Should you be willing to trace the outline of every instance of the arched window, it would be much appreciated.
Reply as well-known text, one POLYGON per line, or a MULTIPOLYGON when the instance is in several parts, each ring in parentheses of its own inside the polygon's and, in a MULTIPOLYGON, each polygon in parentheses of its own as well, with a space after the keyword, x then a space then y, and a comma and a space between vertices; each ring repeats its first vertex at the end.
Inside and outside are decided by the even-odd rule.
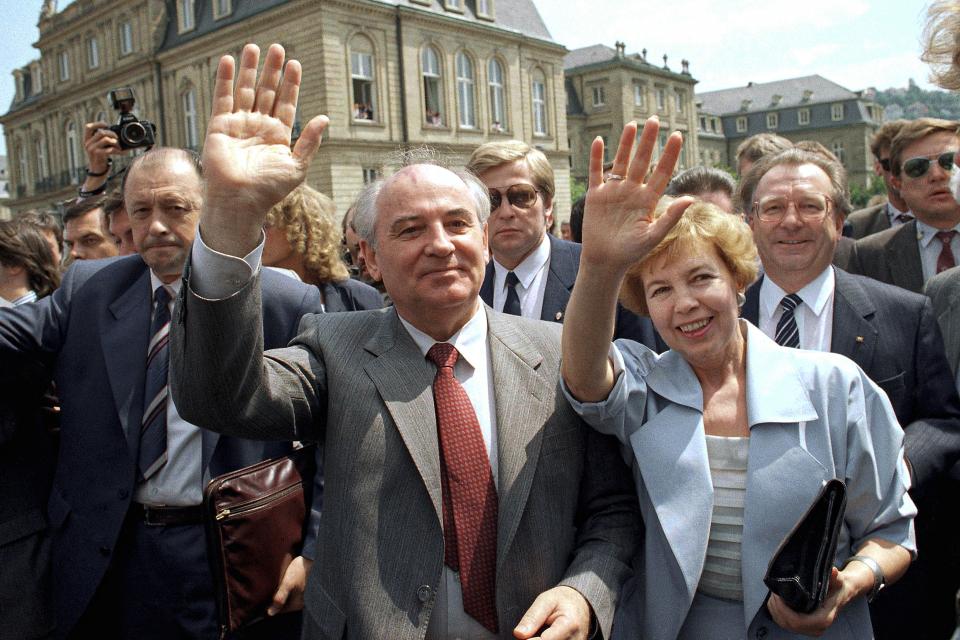
POLYGON ((506 114, 505 102, 504 75, 503 68, 500 62, 495 59, 491 59, 488 64, 488 85, 490 105, 491 130, 498 132, 506 130, 505 116, 506 114))
POLYGON ((376 100, 375 61, 373 46, 366 38, 358 36, 353 39, 350 44, 350 59, 352 102, 352 120, 357 121, 372 121, 376 119, 377 111, 376 100))
POLYGON ((425 115, 425 120, 428 125, 443 126, 442 91, 442 73, 439 56, 435 49, 429 46, 424 48, 421 57, 425 115))
POLYGON ((197 108, 196 91, 194 87, 190 86, 182 95, 182 118, 184 130, 184 146, 195 151, 198 147, 197 108))
POLYGON ((532 81, 532 101, 533 131, 534 135, 548 135, 547 101, 546 82, 543 72, 538 69, 534 71, 532 81))
POLYGON ((66 137, 67 159, 69 177, 71 184, 76 184, 79 179, 80 157, 80 142, 78 137, 77 126, 73 121, 68 121, 66 128, 66 137))
POLYGON ((466 128, 475 128, 477 124, 476 119, 476 109, 474 87, 474 70, 472 61, 465 53, 459 52, 456 57, 457 90, 459 117, 460 126, 466 128))

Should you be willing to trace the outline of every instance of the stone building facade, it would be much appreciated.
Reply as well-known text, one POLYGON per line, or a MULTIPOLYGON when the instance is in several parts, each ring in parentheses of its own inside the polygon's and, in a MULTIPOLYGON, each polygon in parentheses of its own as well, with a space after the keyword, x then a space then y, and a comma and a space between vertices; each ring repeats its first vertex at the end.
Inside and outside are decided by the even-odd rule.
POLYGON ((157 123, 160 144, 200 149, 208 117, 216 65, 223 52, 238 53, 246 41, 265 46, 278 41, 303 64, 304 74, 298 122, 321 112, 331 117, 322 148, 307 177, 308 183, 331 196, 342 214, 365 182, 392 170, 391 157, 400 149, 431 144, 456 162, 463 162, 477 145, 491 140, 520 138, 544 150, 557 172, 557 216, 566 219, 569 208, 569 171, 562 61, 565 49, 553 41, 531 0, 133 0, 77 0, 61 12, 40 18, 40 59, 15 72, 18 93, 8 113, 1 117, 11 164, 12 207, 19 210, 71 197, 83 171, 82 124, 100 115, 116 118, 104 97, 110 88, 132 85, 138 96, 138 115, 157 123), (92 40, 97 39, 98 65, 92 65, 92 40), (65 51, 68 80, 60 78, 65 51))
POLYGON ((873 159, 869 150, 869 140, 883 121, 883 108, 862 92, 854 92, 818 75, 766 83, 751 83, 746 86, 698 94, 698 121, 701 163, 716 166, 736 167, 736 148, 746 137, 765 132, 775 133, 793 141, 812 140, 822 144, 840 158, 847 170, 850 184, 867 186, 873 174, 873 159))
POLYGON ((695 79, 690 75, 688 61, 682 61, 680 73, 669 69, 667 56, 663 56, 663 66, 647 61, 647 52, 626 54, 624 44, 618 41, 613 49, 602 44, 570 51, 564 59, 565 80, 567 101, 566 109, 572 176, 585 181, 588 172, 589 150, 593 140, 599 135, 604 139, 606 159, 611 160, 624 125, 633 119, 641 123, 651 115, 658 114, 661 124, 659 144, 661 148, 672 130, 684 133, 684 146, 680 160, 681 168, 693 166, 699 157, 694 96, 695 79))

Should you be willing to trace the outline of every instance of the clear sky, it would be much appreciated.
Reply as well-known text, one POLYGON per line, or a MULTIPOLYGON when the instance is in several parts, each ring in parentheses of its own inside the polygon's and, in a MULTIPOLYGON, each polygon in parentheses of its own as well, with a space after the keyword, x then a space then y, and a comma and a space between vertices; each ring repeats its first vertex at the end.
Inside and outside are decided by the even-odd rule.
MULTIPOLYGON (((617 40, 625 41, 628 54, 648 48, 648 60, 659 61, 666 52, 671 69, 679 70, 681 59, 689 59, 691 72, 698 81, 697 91, 706 91, 818 73, 854 91, 872 86, 882 89, 906 85, 909 77, 928 89, 926 65, 919 61, 920 37, 928 0, 655 0, 533 0, 555 40, 571 49, 596 44, 614 45, 617 40)), ((0 60, 0 113, 8 109, 15 92, 11 71, 26 64, 40 53, 31 46, 38 39, 37 23, 42 0, 0 0, 0 14, 4 24, 0 60)), ((0 154, 5 154, 5 142, 0 136, 0 154)), ((71 2, 59 0, 61 10, 71 2)))

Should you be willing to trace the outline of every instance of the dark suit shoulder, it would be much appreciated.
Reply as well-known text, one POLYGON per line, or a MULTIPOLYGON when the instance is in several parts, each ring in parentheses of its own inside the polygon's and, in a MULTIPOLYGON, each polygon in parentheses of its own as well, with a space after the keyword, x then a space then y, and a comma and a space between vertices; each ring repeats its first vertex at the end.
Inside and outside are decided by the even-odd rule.
POLYGON ((960 296, 960 267, 954 267, 935 275, 928 280, 925 289, 925 294, 936 300, 941 300, 945 301, 955 297, 960 296))
POLYGON ((921 309, 927 302, 926 296, 862 275, 837 271, 836 274, 838 291, 842 293, 844 285, 860 287, 868 298, 876 305, 900 308, 911 308, 917 310, 921 309))
POLYGON ((871 251, 872 252, 881 251, 897 236, 902 233, 916 233, 908 230, 915 229, 915 224, 908 223, 897 227, 890 228, 872 235, 856 240, 855 245, 857 252, 871 251))
POLYGON ((579 261, 582 249, 581 245, 577 243, 564 240, 548 234, 548 238, 551 244, 551 261, 556 256, 561 260, 566 260, 572 262, 577 268, 579 265, 579 261))
POLYGON ((351 278, 345 280, 330 283, 331 287, 337 290, 337 293, 341 295, 348 310, 371 310, 383 308, 383 299, 379 292, 373 287, 367 284, 351 278))
POLYGON ((886 211, 886 202, 881 204, 855 211, 847 216, 846 221, 851 227, 853 234, 853 238, 858 239, 875 234, 890 227, 886 211))
POLYGON ((301 319, 308 314, 320 314, 322 310, 319 292, 316 288, 270 269, 261 269, 261 278, 264 346, 269 349, 284 346, 296 336, 301 319))

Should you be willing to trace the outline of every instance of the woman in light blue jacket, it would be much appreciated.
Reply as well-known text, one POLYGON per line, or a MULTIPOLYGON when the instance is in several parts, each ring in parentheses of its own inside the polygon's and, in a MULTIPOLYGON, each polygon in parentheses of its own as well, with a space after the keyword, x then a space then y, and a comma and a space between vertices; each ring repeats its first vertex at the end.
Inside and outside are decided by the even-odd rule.
POLYGON ((655 118, 646 123, 635 158, 629 158, 637 125, 626 125, 611 173, 601 177, 602 140, 593 142, 580 269, 563 328, 563 380, 570 403, 592 427, 619 438, 634 475, 645 524, 644 540, 635 573, 618 606, 613 637, 655 639, 746 638, 765 640, 820 634, 829 638, 873 638, 866 600, 905 571, 915 550, 912 521, 916 509, 907 494, 909 478, 903 458, 902 434, 887 398, 854 363, 839 355, 782 348, 737 316, 743 291, 757 276, 756 251, 747 225, 711 205, 681 198, 655 211, 681 149, 679 134, 669 137, 655 171, 645 180, 659 129, 655 118), (847 484, 848 502, 826 601, 811 614, 798 614, 765 588, 762 577, 780 542, 803 515, 827 479, 839 478, 847 484), (671 350, 660 356, 639 344, 622 340, 610 346, 617 296, 636 310, 647 313, 671 350))

